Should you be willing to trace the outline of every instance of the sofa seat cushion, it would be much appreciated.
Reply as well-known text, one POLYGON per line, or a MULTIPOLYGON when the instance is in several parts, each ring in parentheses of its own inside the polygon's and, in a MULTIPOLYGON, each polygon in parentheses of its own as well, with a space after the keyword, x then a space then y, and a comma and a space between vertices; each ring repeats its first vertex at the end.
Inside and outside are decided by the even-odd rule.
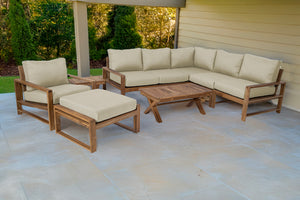
POLYGON ((195 67, 199 67, 204 69, 212 71, 213 70, 214 62, 216 54, 216 50, 214 49, 208 49, 200 47, 195 47, 194 61, 194 65, 195 67))
MULTIPOLYGON (((49 87, 47 88, 53 90, 53 102, 54 104, 58 104, 59 103, 59 99, 63 96, 82 92, 87 91, 91 89, 89 86, 83 85, 65 84, 57 86, 49 87)), ((48 103, 47 98, 47 93, 39 90, 34 90, 32 91, 25 91, 24 94, 24 99, 27 101, 29 101, 38 103, 42 103, 46 104, 48 103)))
MULTIPOLYGON (((58 85, 67 84, 68 82, 67 74, 66 61, 64 58, 59 58, 55 59, 46 61, 24 61, 22 62, 25 78, 26 81, 31 82, 37 85, 45 87, 49 87, 58 85)), ((32 88, 27 86, 27 90, 30 91, 35 90, 32 88)))
POLYGON ((138 48, 134 49, 130 49, 120 50, 112 49, 108 49, 109 63, 110 68, 116 71, 137 71, 142 70, 142 52, 141 48, 138 48))
POLYGON ((189 48, 185 48, 171 49, 171 68, 178 68, 189 67, 193 67, 194 63, 194 47, 187 47, 189 48))
POLYGON ((159 77, 159 83, 163 84, 164 83, 170 83, 183 82, 188 81, 189 77, 188 73, 183 73, 179 70, 169 69, 163 69, 161 70, 152 70, 148 72, 151 73, 152 73, 154 77, 160 76, 159 77))
POLYGON ((142 49, 143 66, 143 70, 148 70, 165 69, 169 69, 171 66, 171 52, 169 48, 162 48, 158 49, 142 49))
POLYGON ((214 89, 214 85, 216 80, 230 78, 229 76, 218 73, 208 71, 208 70, 198 73, 190 75, 190 81, 203 86, 210 88, 210 89, 214 89))
POLYGON ((245 79, 251 81, 259 83, 264 83, 275 82, 279 71, 280 65, 280 61, 278 60, 274 60, 258 56, 247 54, 245 54, 241 69, 239 74, 239 78, 245 79))
MULTIPOLYGON (((215 81, 215 89, 220 91, 234 96, 239 98, 244 99, 245 90, 247 85, 254 85, 258 83, 242 79, 231 77, 226 77, 228 78, 219 79, 215 81)), ((274 94, 275 90, 275 87, 271 86, 268 87, 254 88, 250 90, 250 98, 262 96, 270 95, 274 94)))
POLYGON ((60 105, 61 105, 82 114, 90 117, 94 119, 98 122, 106 120, 134 110, 136 109, 137 103, 135 99, 122 95, 104 90, 98 89, 88 91, 65 96, 60 99, 60 105))
MULTIPOLYGON (((158 74, 156 75, 148 71, 132 71, 128 72, 120 72, 125 75, 126 81, 124 82, 126 82, 125 86, 128 87, 142 86, 147 85, 151 85, 158 84, 159 82, 159 76, 158 74)), ((121 84, 121 80, 120 76, 118 76, 112 73, 110 73, 110 79, 120 84, 121 84)))
POLYGON ((241 67, 244 55, 242 54, 240 54, 230 53, 223 50, 218 50, 217 53, 214 66, 214 71, 217 72, 232 76, 237 77, 238 77, 239 72, 241 67))

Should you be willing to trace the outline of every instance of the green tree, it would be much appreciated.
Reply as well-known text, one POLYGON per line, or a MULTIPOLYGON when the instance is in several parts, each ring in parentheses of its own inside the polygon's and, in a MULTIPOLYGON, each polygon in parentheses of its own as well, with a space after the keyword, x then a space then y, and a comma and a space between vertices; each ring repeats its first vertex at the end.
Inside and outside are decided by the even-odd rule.
POLYGON ((30 27, 26 19, 26 18, 22 4, 19 0, 10 0, 9 7, 9 15, 8 13, 9 18, 11 33, 11 43, 14 57, 18 65, 24 60, 33 59, 35 58, 35 52, 33 43, 33 39, 32 35, 30 31, 30 27))
POLYGON ((136 24, 136 16, 134 12, 134 7, 130 6, 116 6, 115 11, 114 23, 115 27, 114 32, 114 36, 112 42, 112 47, 116 49, 126 49, 138 47, 141 47, 142 42, 142 38, 141 37, 137 31, 136 24))
POLYGON ((35 30, 35 34, 34 37, 36 42, 39 47, 40 57, 47 59, 54 57, 64 56, 70 53, 72 41, 74 40, 74 32, 73 13, 70 4, 62 0, 41 0, 36 2, 34 6, 34 13, 31 25, 33 30, 35 30))
POLYGON ((152 7, 136 6, 135 10, 137 17, 138 32, 142 35, 143 39, 143 46, 147 48, 157 48, 166 47, 173 48, 174 46, 175 21, 176 15, 176 9, 172 8, 152 7))
POLYGON ((3 4, 0 5, 0 60, 4 60, 2 61, 7 62, 12 58, 12 51, 10 43, 11 33, 9 30, 8 23, 8 12, 7 5, 3 3, 3 4))

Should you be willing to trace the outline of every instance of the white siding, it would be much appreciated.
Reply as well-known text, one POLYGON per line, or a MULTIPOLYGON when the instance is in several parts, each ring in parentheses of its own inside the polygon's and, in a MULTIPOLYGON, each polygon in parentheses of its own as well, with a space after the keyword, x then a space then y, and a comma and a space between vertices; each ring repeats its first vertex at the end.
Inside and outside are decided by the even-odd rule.
POLYGON ((284 106, 300 111, 300 0, 225 0, 186 0, 186 8, 182 8, 180 13, 179 34, 179 47, 196 46, 201 46, 211 48, 222 49, 233 52, 242 53, 249 53, 253 54, 281 60, 284 62, 283 66, 284 70, 283 78, 287 83, 284 101, 284 106))

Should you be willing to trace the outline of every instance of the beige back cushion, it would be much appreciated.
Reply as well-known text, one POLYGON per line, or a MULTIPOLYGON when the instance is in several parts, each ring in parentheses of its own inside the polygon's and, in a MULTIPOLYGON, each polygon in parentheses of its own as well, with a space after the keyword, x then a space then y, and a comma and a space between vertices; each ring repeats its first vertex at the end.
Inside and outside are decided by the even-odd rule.
POLYGON ((245 54, 241 69, 239 74, 239 78, 240 78, 252 81, 259 83, 267 83, 276 81, 280 66, 280 61, 278 60, 274 60, 263 57, 247 54, 245 54))
POLYGON ((213 69, 216 52, 216 50, 212 49, 208 49, 200 47, 195 47, 194 65, 195 67, 199 67, 205 69, 210 70, 212 71, 213 69))
POLYGON ((123 72, 126 71, 138 71, 142 70, 142 53, 140 48, 135 48, 137 49, 130 49, 120 50, 112 49, 108 49, 109 63, 109 67, 114 70, 117 71, 123 72))
MULTIPOLYGON (((46 61, 23 61, 22 63, 24 71, 25 76, 25 80, 44 87, 48 87, 60 85, 69 83, 68 82, 67 73, 66 62, 64 58, 57 58, 57 59, 46 61)), ((34 89, 30 87, 27 87, 28 92, 34 89)))
POLYGON ((242 54, 236 54, 227 52, 223 50, 218 50, 217 53, 214 66, 214 71, 217 72, 228 75, 236 77, 238 77, 239 72, 240 70, 244 55, 242 54))
POLYGON ((193 67, 194 63, 194 47, 187 47, 189 48, 185 48, 171 49, 171 68, 176 68, 189 67, 193 67))
POLYGON ((143 63, 143 69, 146 70, 165 69, 169 69, 171 65, 171 53, 169 48, 163 48, 159 49, 142 49, 143 63))

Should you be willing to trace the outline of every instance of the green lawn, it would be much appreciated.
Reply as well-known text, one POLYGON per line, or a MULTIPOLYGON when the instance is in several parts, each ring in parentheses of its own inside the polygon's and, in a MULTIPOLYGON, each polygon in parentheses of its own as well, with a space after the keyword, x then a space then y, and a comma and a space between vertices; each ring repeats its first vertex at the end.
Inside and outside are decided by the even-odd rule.
MULTIPOLYGON (((0 77, 0 93, 9 93, 14 92, 14 79, 20 78, 17 76, 6 76, 4 77, 0 77)), ((96 75, 102 75, 102 69, 91 69, 90 72, 90 74, 95 76, 96 75)), ((75 69, 68 69, 68 74, 77 75, 77 70, 75 69)))

